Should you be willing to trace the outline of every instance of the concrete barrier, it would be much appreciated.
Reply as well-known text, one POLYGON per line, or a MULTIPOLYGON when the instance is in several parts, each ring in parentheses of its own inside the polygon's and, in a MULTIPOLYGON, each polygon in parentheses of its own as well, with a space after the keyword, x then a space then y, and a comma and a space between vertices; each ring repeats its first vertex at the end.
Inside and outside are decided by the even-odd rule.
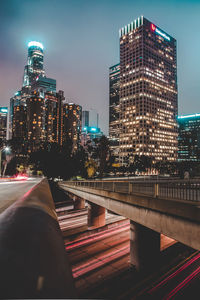
POLYGON ((69 298, 77 298, 70 265, 67 258, 61 233, 58 223, 54 204, 47 179, 43 179, 40 183, 33 188, 20 199, 7 209, 0 215, 0 298, 8 299, 19 298, 69 298))

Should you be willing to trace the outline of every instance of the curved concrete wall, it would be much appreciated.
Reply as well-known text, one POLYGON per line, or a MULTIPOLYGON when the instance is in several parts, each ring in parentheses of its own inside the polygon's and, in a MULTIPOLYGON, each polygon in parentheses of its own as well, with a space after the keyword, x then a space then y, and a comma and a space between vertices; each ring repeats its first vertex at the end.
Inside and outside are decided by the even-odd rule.
POLYGON ((0 279, 1 285, 0 294, 0 298, 76 298, 76 292, 74 286, 72 275, 71 268, 67 259, 62 236, 57 220, 54 204, 48 183, 45 178, 36 186, 29 191, 24 196, 3 212, 0 216, 0 279))

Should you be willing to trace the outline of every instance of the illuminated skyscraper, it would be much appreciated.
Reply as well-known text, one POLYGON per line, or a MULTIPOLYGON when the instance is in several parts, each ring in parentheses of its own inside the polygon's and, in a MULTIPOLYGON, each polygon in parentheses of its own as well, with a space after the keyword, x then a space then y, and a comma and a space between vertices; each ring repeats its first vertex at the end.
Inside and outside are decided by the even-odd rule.
POLYGON ((170 161, 176 161, 178 148, 177 139, 178 133, 176 120, 177 114, 177 77, 176 54, 176 40, 147 19, 141 17, 119 30, 120 40, 120 135, 119 139, 120 143, 120 160, 122 164, 126 163, 128 157, 130 161, 135 154, 150 156, 156 161, 166 159, 170 161))
POLYGON ((45 73, 43 67, 43 45, 40 43, 35 41, 31 41, 28 45, 28 62, 24 70, 24 76, 23 85, 24 87, 31 86, 34 81, 35 81, 37 77, 41 76, 45 76, 45 73))
POLYGON ((44 99, 40 97, 38 93, 36 91, 35 93, 31 95, 31 97, 27 99, 27 135, 29 147, 29 152, 31 152, 37 150, 45 140, 45 110, 44 99))
POLYGON ((63 139, 63 143, 70 139, 72 143, 72 152, 74 152, 79 149, 78 148, 80 144, 81 125, 82 113, 82 107, 79 105, 72 103, 65 103, 63 106, 63 135, 62 133, 63 139))
POLYGON ((46 92, 45 95, 44 101, 45 109, 45 138, 46 142, 56 142, 57 140, 57 124, 58 118, 57 120, 58 101, 58 97, 50 92, 46 92))
POLYGON ((116 162, 119 160, 119 138, 120 122, 119 118, 120 106, 119 98, 120 80, 120 63, 109 68, 109 134, 110 146, 114 156, 115 156, 116 162))
POLYGON ((12 128, 12 137, 21 140, 24 145, 28 142, 29 146, 29 151, 35 150, 42 145, 42 142, 54 142, 58 140, 57 125, 57 112, 58 100, 56 92, 56 80, 45 76, 45 72, 43 66, 44 53, 43 52, 43 44, 33 41, 28 44, 28 60, 24 70, 24 77, 22 89, 16 93, 10 100, 10 128, 12 128))
POLYGON ((179 130, 178 143, 178 160, 181 161, 196 161, 200 162, 200 114, 190 114, 192 115, 187 115, 179 116, 178 119, 179 130))

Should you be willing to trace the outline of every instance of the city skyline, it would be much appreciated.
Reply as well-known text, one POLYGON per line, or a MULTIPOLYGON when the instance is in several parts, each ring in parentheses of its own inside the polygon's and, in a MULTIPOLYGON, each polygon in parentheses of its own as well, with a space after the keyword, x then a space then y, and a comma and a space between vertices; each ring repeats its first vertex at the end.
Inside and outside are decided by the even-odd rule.
POLYGON ((200 43, 196 37, 199 24, 198 13, 199 1, 171 1, 161 5, 157 0, 148 5, 146 0, 139 3, 116 1, 103 2, 79 1, 59 1, 60 6, 56 6, 57 14, 55 8, 56 2, 51 0, 51 6, 48 6, 49 1, 19 1, 14 1, 3 1, 2 7, 1 28, 6 28, 0 35, 4 41, 0 60, 1 72, 0 78, 1 82, 1 89, 0 106, 8 106, 9 100, 22 84, 22 75, 27 45, 30 40, 36 40, 43 43, 45 56, 45 69, 50 77, 57 79, 57 90, 61 89, 65 91, 66 98, 82 106, 84 110, 92 108, 98 111, 100 118, 99 122, 103 132, 108 135, 109 77, 109 66, 119 63, 119 29, 132 21, 141 15, 152 20, 156 25, 176 38, 177 42, 179 115, 198 112, 198 93, 200 61, 196 53, 199 53, 200 43), (191 26, 186 26, 186 19, 191 26), (31 12, 37 11, 36 16, 31 12), (53 15, 55 22, 51 22, 53 15))

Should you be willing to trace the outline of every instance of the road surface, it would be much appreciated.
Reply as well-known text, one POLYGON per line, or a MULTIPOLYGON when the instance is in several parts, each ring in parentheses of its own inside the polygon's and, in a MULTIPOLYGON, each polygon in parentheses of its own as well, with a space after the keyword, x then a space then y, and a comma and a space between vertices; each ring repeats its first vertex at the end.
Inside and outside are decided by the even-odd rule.
POLYGON ((26 180, 7 180, 9 181, 1 180, 0 178, 0 213, 1 213, 7 208, 11 205, 17 200, 21 197, 33 187, 41 181, 41 178, 29 178, 26 180))
MULTIPOLYGON (((117 285, 123 281, 121 288, 130 289, 130 283, 134 277, 134 271, 130 266, 130 234, 129 229, 130 227, 129 220, 124 220, 123 222, 100 231, 94 230, 88 234, 69 236, 65 237, 65 246, 72 269, 73 276, 75 280, 75 284, 81 297, 89 297, 96 298, 108 296, 110 292, 113 296, 115 299, 119 291, 115 292, 116 288, 115 286, 117 281, 117 285), (103 284, 105 291, 102 291, 102 284, 103 284), (129 279, 126 283, 127 275, 129 279)), ((64 234, 66 229, 71 226, 81 226, 84 221, 86 226, 86 210, 75 211, 71 210, 64 214, 64 208, 57 210, 60 227, 64 234)), ((168 238, 161 235, 161 250, 163 250, 175 242, 168 238)), ((116 217, 109 213, 107 213, 107 219, 116 217)))

